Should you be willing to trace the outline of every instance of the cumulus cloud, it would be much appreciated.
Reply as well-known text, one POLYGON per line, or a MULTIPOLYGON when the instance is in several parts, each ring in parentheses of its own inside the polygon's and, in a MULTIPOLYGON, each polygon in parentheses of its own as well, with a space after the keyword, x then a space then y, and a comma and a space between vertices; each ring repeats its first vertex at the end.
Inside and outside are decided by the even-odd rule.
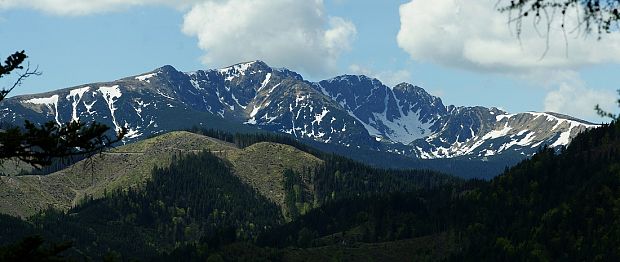
POLYGON ((198 37, 200 48, 206 51, 204 60, 207 64, 223 66, 242 61, 260 59, 274 65, 288 67, 315 75, 319 75, 335 68, 337 60, 341 53, 350 49, 353 40, 356 34, 356 28, 353 23, 338 17, 330 17, 325 14, 324 6, 321 0, 300 1, 296 0, 230 0, 226 1, 208 1, 194 5, 190 11, 185 15, 182 29, 185 34, 198 37))
POLYGON ((594 106, 598 104, 604 109, 614 112, 617 111, 616 98, 616 93, 610 90, 604 90, 589 88, 583 80, 574 72, 565 72, 554 78, 558 81, 556 89, 549 92, 546 96, 544 102, 545 111, 559 112, 585 119, 601 119, 594 110, 594 106))
POLYGON ((23 8, 33 9, 50 14, 68 16, 78 16, 124 10, 134 6, 155 5, 166 5, 178 8, 183 8, 195 3, 200 2, 200 0, 78 0, 80 1, 72 0, 0 0, 0 9, 23 8))
MULTIPOLYGON (((496 11, 497 0, 440 0, 426 1, 414 0, 400 6, 401 27, 397 37, 398 45, 410 55, 413 60, 431 62, 447 66, 475 70, 512 73, 528 73, 535 70, 558 69, 573 69, 588 65, 612 62, 620 62, 620 32, 606 35, 604 41, 597 41, 596 36, 586 37, 569 34, 566 40, 559 24, 561 18, 555 19, 548 34, 544 22, 540 24, 539 33, 528 19, 523 22, 522 33, 519 41, 508 23, 508 15, 496 11), (548 44, 549 51, 543 56, 548 44)), ((567 22, 575 21, 575 14, 569 13, 567 22)), ((573 28, 571 24, 566 28, 573 28)))
POLYGON ((187 0, 85 0, 81 1, 69 0, 0 0, 0 10, 21 8, 38 10, 45 13, 63 16, 79 16, 126 10, 133 7, 152 5, 161 5, 173 7, 185 12, 182 30, 185 34, 197 37, 199 47, 207 52, 202 61, 212 66, 225 66, 244 61, 260 59, 277 66, 283 66, 316 76, 320 76, 336 68, 337 60, 343 52, 350 50, 357 31, 354 23, 339 17, 331 17, 326 14, 322 0, 187 0))
POLYGON ((404 82, 411 82, 412 78, 410 71, 404 69, 392 71, 387 70, 383 71, 375 71, 366 67, 357 64, 353 64, 349 66, 349 71, 354 74, 360 74, 379 79, 383 83, 388 86, 392 87, 404 82))

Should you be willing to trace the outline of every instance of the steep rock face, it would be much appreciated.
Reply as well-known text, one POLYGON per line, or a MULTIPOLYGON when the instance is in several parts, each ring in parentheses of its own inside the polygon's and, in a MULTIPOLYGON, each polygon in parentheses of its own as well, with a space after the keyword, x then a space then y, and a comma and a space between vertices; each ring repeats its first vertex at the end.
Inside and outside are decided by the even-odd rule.
POLYGON ((378 141, 386 140, 407 145, 415 140, 426 136, 433 132, 433 125, 446 111, 440 99, 432 97, 419 87, 415 87, 408 84, 402 84, 392 89, 384 85, 380 81, 363 76, 350 76, 346 75, 319 82, 315 85, 321 92, 335 101, 350 115, 362 123, 366 130, 378 141))
POLYGON ((199 125, 213 126, 224 121, 259 127, 266 130, 291 134, 296 137, 360 148, 391 152, 425 159, 463 157, 477 159, 504 154, 532 155, 542 144, 556 147, 566 145, 578 133, 595 125, 567 116, 554 113, 528 113, 511 114, 495 108, 445 106, 440 98, 430 95, 420 87, 405 83, 389 88, 376 79, 363 76, 345 75, 314 83, 304 80, 301 75, 286 69, 271 68, 262 61, 252 61, 220 69, 179 72, 171 66, 165 66, 148 73, 111 82, 89 84, 35 95, 17 96, 0 103, 0 121, 21 124, 26 119, 40 123, 52 120, 60 124, 72 120, 101 122, 115 128, 127 127, 129 131, 127 141, 141 139, 157 133, 199 125))
POLYGON ((249 125, 255 125, 267 130, 287 133, 295 136, 313 139, 324 142, 336 142, 346 144, 350 144, 355 141, 366 140, 366 130, 335 103, 315 89, 312 84, 304 80, 300 75, 285 69, 274 69, 259 61, 235 65, 220 70, 199 71, 187 74, 195 90, 192 93, 203 97, 195 99, 192 105, 197 109, 205 110, 230 120, 239 121, 249 125))

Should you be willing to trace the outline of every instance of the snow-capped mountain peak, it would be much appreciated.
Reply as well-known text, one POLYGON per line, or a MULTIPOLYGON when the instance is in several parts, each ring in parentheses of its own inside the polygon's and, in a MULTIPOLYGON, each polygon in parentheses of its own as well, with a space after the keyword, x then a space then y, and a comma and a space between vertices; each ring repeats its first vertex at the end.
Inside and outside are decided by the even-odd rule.
POLYGON ((36 95, 20 96, 5 100, 0 107, 1 121, 20 123, 26 118, 37 122, 55 121, 60 124, 71 120, 103 122, 115 128, 126 127, 131 131, 127 139, 137 139, 169 130, 207 124, 214 117, 321 142, 390 152, 422 158, 449 158, 456 157, 483 158, 503 154, 530 156, 542 145, 557 147, 567 145, 576 134, 596 125, 561 114, 531 112, 511 114, 496 108, 449 106, 444 105, 441 99, 428 93, 421 87, 406 83, 388 87, 376 79, 361 75, 344 75, 317 82, 305 81, 301 75, 287 69, 272 68, 262 61, 256 60, 218 69, 200 70, 189 72, 180 72, 171 66, 167 65, 146 73, 106 83, 95 83, 36 95))

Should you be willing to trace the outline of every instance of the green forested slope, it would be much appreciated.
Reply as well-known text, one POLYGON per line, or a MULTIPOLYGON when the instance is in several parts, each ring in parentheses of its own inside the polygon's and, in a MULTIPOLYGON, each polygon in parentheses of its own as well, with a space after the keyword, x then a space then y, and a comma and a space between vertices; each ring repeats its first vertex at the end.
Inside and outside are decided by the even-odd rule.
POLYGON ((466 226, 467 246, 464 256, 495 259, 534 260, 620 260, 620 124, 615 122, 609 125, 589 131, 577 137, 566 150, 558 154, 548 149, 543 150, 531 159, 521 163, 477 190, 469 192, 462 200, 463 221, 469 221, 460 226, 466 226))
MULTIPOLYGON (((455 184, 404 194, 392 194, 381 197, 359 198, 353 197, 328 204, 314 210, 285 225, 278 227, 264 235, 261 245, 281 247, 331 247, 321 257, 337 258, 342 250, 346 250, 346 243, 366 243, 383 242, 388 246, 394 240, 446 234, 451 237, 441 244, 449 260, 464 261, 620 261, 620 124, 614 123, 587 132, 577 137, 568 148, 559 153, 549 149, 543 149, 531 159, 522 162, 491 181, 469 181, 463 184, 455 184), (341 249, 333 247, 340 244, 341 249)), ((437 248, 429 247, 428 253, 437 248)))
POLYGON ((214 246, 235 241, 252 241, 260 233, 281 222, 282 218, 279 208, 231 173, 230 167, 222 160, 210 153, 204 152, 185 156, 174 160, 170 167, 154 169, 152 173, 152 179, 148 180, 143 188, 112 192, 102 199, 88 201, 70 210, 67 214, 49 211, 33 218, 34 223, 40 227, 49 238, 60 238, 75 242, 75 252, 95 257, 102 256, 111 249, 128 257, 147 259, 165 251, 170 251, 178 245, 202 241, 214 246))
POLYGON ((200 260, 222 258, 230 260, 253 259, 302 261, 353 260, 377 261, 385 259, 396 261, 447 259, 457 261, 618 261, 620 256, 620 124, 614 123, 588 131, 575 138, 570 146, 559 153, 543 147, 537 155, 516 165, 490 181, 473 180, 463 181, 429 172, 376 169, 344 158, 296 145, 290 146, 274 143, 256 143, 264 138, 250 136, 237 138, 236 142, 243 141, 243 147, 225 151, 184 154, 169 168, 157 168, 143 188, 110 192, 104 199, 86 201, 66 214, 50 211, 30 219, 28 223, 0 217, 17 234, 39 231, 52 241, 74 240, 75 248, 68 255, 85 254, 94 259, 113 250, 123 257, 200 260), (239 175, 235 169, 254 163, 275 174, 248 180, 252 176, 239 175), (265 193, 280 186, 281 196, 275 197, 265 193), (316 158, 318 164, 313 167, 298 165, 316 158), (302 151, 304 158, 289 157, 302 151), (270 163, 267 159, 281 159, 270 163), (287 152, 279 156, 276 152, 287 152))

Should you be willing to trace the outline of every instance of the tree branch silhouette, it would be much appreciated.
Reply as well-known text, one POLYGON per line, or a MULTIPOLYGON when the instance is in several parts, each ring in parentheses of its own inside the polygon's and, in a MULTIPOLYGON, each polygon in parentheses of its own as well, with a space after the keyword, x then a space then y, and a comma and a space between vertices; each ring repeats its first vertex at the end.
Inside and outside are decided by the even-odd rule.
MULTIPOLYGON (((122 140, 127 132, 126 128, 117 131, 115 136, 106 135, 110 128, 105 125, 95 122, 88 125, 78 121, 72 121, 61 126, 52 121, 39 125, 26 120, 23 127, 10 127, 0 131, 0 161, 12 158, 16 158, 37 168, 51 164, 53 159, 82 155, 91 155, 99 152, 122 140)), ((19 51, 9 56, 0 67, 0 78, 25 68, 22 65, 27 57, 24 51, 19 51)), ((23 73, 18 73, 18 79, 8 88, 1 88, 0 93, 0 103, 4 100, 10 92, 20 85, 29 77, 42 74, 37 69, 31 70, 29 63, 23 73)))

